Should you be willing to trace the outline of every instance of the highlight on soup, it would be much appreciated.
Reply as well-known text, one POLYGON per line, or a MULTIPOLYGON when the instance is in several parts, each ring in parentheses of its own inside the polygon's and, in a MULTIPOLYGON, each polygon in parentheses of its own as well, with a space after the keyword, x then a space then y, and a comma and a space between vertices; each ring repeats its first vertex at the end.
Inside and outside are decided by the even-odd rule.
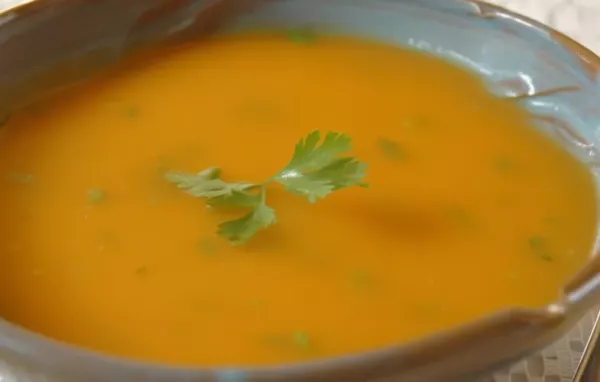
POLYGON ((401 48, 345 37, 256 32, 217 37, 139 58, 14 116, 0 131, 0 167, 1 243, 0 314, 9 321, 58 340, 114 355, 175 365, 260 365, 296 362, 369 350, 404 342, 458 325, 511 306, 539 307, 557 298, 560 288, 588 258, 595 232, 596 209, 593 180, 584 167, 559 146, 532 127, 528 114, 514 101, 493 96, 476 75, 437 58, 401 48))

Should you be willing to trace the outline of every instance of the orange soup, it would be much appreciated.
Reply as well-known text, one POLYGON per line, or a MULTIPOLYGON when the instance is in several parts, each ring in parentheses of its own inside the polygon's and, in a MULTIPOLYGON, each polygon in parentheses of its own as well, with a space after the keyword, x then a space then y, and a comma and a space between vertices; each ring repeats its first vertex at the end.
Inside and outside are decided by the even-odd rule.
POLYGON ((67 92, 37 108, 14 116, 0 133, 0 202, 2 206, 0 312, 6 319, 53 338, 113 355, 177 365, 255 365, 293 362, 363 351, 408 341, 513 306, 538 307, 557 298, 561 286, 586 260, 593 242, 596 214, 592 177, 574 158, 529 125, 529 116, 512 101, 492 96, 477 77, 448 63, 420 53, 351 38, 321 37, 311 43, 299 43, 277 34, 259 33, 217 37, 132 63, 67 92), (242 245, 233 246, 215 233, 218 223, 237 214, 210 207, 164 180, 164 170, 197 172, 212 166, 221 167, 224 180, 260 181, 279 171, 291 159, 296 142, 313 130, 342 132, 353 138, 353 155, 369 165, 365 180, 370 188, 349 187, 312 204, 276 185, 268 185, 268 201, 277 214, 277 222, 242 245))

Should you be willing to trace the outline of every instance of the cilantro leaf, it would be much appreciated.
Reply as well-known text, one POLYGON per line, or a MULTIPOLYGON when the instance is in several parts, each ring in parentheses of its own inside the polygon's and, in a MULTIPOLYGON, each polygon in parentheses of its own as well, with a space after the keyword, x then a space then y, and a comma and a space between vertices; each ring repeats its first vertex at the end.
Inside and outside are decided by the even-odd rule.
POLYGON ((87 190, 86 194, 87 200, 89 204, 99 204, 105 201, 106 199, 106 193, 104 190, 97 188, 91 188, 87 190))
POLYGON ((282 172, 282 176, 290 172, 304 172, 320 168, 331 164, 338 156, 347 152, 352 149, 350 137, 344 134, 331 132, 327 133, 321 145, 318 146, 321 136, 319 131, 316 130, 308 134, 306 138, 302 139, 297 143, 291 160, 282 172))
POLYGON ((554 260, 553 256, 548 253, 547 247, 548 247, 546 239, 544 237, 536 235, 537 236, 532 236, 528 239, 528 243, 531 251, 544 261, 549 262, 554 260))
POLYGON ((319 147, 320 135, 319 131, 313 131, 306 138, 299 141, 296 145, 292 159, 288 164, 274 179, 283 185, 288 190, 296 194, 304 196, 313 204, 317 199, 323 198, 332 192, 343 188, 355 185, 364 186, 361 180, 365 175, 367 165, 351 157, 339 157, 343 154, 351 150, 351 138, 346 135, 332 132, 328 133, 319 147))
POLYGON ((223 181, 220 177, 220 169, 212 167, 195 174, 180 172, 167 172, 164 176, 166 180, 192 196, 205 199, 207 204, 212 207, 234 207, 247 209, 246 215, 220 224, 217 233, 232 244, 243 244, 251 238, 259 231, 276 223, 275 211, 266 204, 266 186, 272 182, 280 183, 290 192, 305 197, 309 202, 313 203, 340 189, 351 186, 367 187, 363 180, 367 165, 350 156, 343 156, 351 150, 351 138, 344 134, 331 132, 327 133, 322 141, 320 131, 313 131, 297 143, 291 160, 279 173, 261 183, 232 183, 223 181))
POLYGON ((167 181, 175 184, 178 188, 183 190, 192 196, 199 198, 232 198, 233 193, 244 194, 256 185, 249 183, 229 183, 225 182, 219 178, 220 174, 220 169, 212 167, 195 174, 191 174, 182 172, 167 172, 164 176, 167 181))
POLYGON ((377 141, 379 148, 384 156, 388 159, 395 161, 399 161, 404 160, 406 156, 405 152, 398 142, 387 138, 382 137, 377 141))
POLYGON ((306 350, 310 349, 311 345, 311 340, 309 334, 305 332, 301 331, 295 331, 292 335, 292 339, 294 344, 297 348, 302 350, 306 350))
POLYGON ((276 218, 274 210, 262 202, 261 202, 251 211, 240 218, 225 222, 219 225, 218 234, 226 239, 232 244, 237 245, 244 244, 259 231, 268 227, 276 223, 276 218))
POLYGON ((208 199, 207 200, 207 204, 212 207, 253 207, 257 205, 260 201, 260 196, 246 191, 241 191, 237 189, 233 189, 230 194, 228 194, 208 199))
POLYGON ((299 175, 300 176, 289 177, 276 180, 283 185, 287 190, 301 196, 304 196, 310 203, 314 203, 319 199, 323 199, 332 192, 333 192, 334 188, 328 180, 313 179, 309 176, 299 175))
POLYGON ((320 169, 306 175, 309 179, 327 181, 332 185, 334 191, 347 187, 357 185, 365 188, 367 184, 362 182, 362 179, 366 174, 367 165, 351 157, 346 157, 337 159, 328 165, 320 169))

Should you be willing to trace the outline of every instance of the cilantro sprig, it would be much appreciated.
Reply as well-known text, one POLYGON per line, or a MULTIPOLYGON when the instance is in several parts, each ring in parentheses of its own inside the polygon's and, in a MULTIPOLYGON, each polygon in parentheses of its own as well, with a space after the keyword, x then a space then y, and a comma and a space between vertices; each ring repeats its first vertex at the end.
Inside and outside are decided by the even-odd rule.
POLYGON ((303 197, 312 204, 335 191, 352 186, 368 187, 363 181, 367 165, 354 157, 347 155, 352 148, 350 137, 342 133, 328 132, 322 141, 320 131, 313 131, 297 143, 291 160, 283 169, 273 176, 260 183, 240 182, 227 182, 221 179, 221 170, 213 166, 195 174, 171 171, 165 174, 165 179, 193 197, 204 199, 209 206, 216 207, 242 208, 249 211, 238 219, 223 222, 218 226, 217 234, 236 245, 245 243, 261 230, 266 229, 277 222, 275 211, 267 205, 267 185, 274 182, 283 185, 286 190, 303 197))

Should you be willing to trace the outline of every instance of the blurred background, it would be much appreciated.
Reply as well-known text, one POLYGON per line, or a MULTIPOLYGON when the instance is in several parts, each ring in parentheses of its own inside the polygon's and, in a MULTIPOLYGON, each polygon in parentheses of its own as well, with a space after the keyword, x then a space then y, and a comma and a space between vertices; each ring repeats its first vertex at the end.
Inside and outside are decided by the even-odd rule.
POLYGON ((503 6, 507 8, 545 23, 566 34, 598 53, 600 53, 600 0, 488 0, 488 2, 503 6))

